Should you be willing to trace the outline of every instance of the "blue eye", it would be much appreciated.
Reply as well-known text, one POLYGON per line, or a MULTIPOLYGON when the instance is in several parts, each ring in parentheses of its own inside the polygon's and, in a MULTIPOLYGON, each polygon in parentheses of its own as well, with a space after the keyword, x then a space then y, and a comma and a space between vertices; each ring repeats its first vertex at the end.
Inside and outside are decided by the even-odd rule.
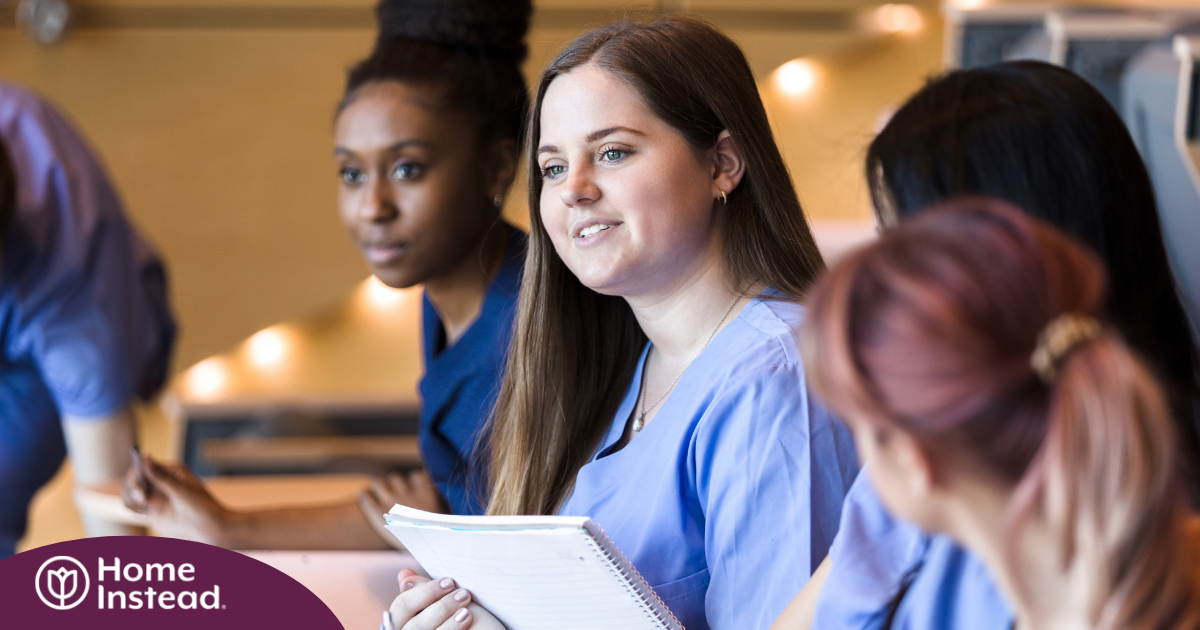
POLYGON ((601 158, 603 161, 614 162, 619 160, 627 155, 627 152, 619 149, 610 148, 602 151, 601 158))
POLYGON ((544 179, 553 179, 561 175, 566 170, 565 166, 559 165, 552 165, 542 168, 542 175, 544 179))
POLYGON ((346 167, 339 170, 339 176, 342 182, 347 185, 354 185, 364 183, 366 180, 366 174, 355 168, 346 167))
POLYGON ((392 172, 392 178, 400 180, 417 178, 423 174, 425 169, 422 165, 411 163, 403 163, 396 166, 392 172))

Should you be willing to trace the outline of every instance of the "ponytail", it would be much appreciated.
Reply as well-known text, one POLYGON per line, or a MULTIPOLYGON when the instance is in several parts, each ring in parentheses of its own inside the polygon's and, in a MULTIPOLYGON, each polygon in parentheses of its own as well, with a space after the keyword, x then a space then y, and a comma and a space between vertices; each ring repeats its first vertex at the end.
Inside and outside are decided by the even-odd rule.
POLYGON ((841 416, 898 428, 932 449, 967 450, 974 461, 1014 487, 1009 512, 1007 560, 1012 565, 1023 522, 1034 512, 1048 523, 1058 540, 1060 566, 1084 577, 1092 626, 1101 630, 1169 630, 1200 627, 1200 555, 1191 533, 1177 468, 1177 444, 1170 406, 1150 371, 1115 331, 1097 323, 1105 302, 1105 275, 1097 258, 1048 226, 1001 202, 976 198, 956 201, 907 221, 833 268, 814 290, 802 347, 814 391, 841 416))
POLYGON ((1200 627, 1200 617, 1192 562, 1194 546, 1185 530, 1186 512, 1175 472, 1176 449, 1170 409, 1162 391, 1146 367, 1114 333, 1108 332, 1070 352, 1052 385, 1045 440, 1018 487, 1014 509, 1020 510, 1020 496, 1033 499, 1059 536, 1063 567, 1077 562, 1093 581, 1088 590, 1097 630, 1150 630, 1200 627))

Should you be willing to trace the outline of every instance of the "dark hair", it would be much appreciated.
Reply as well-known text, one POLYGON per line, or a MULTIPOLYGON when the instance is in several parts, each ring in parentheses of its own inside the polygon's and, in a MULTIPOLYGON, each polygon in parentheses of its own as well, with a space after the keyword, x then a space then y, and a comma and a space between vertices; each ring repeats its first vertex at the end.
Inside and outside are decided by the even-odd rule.
POLYGON ((654 114, 673 127, 697 152, 712 149, 722 131, 728 131, 745 158, 745 175, 738 188, 728 193, 724 229, 724 270, 729 283, 739 289, 763 282, 793 299, 802 297, 824 267, 769 124, 753 75, 739 47, 714 27, 696 19, 666 18, 649 23, 625 22, 599 28, 581 36, 560 53, 542 74, 531 111, 527 152, 531 232, 517 322, 504 380, 490 429, 492 490, 490 513, 552 513, 569 492, 577 473, 610 425, 647 339, 624 298, 602 295, 584 286, 557 255, 540 215, 541 180, 536 155, 540 132, 540 106, 551 83, 560 75, 591 63, 630 85, 654 114))
POLYGON ((0 137, 0 254, 2 256, 7 235, 16 214, 17 204, 16 176, 6 143, 0 137))
MULTIPOLYGON (((1012 488, 1005 518, 1007 555, 999 560, 1013 567, 1024 522, 1032 514, 1044 519, 1058 545, 1056 568, 1088 576, 1089 626, 1098 630, 1195 628, 1200 616, 1195 537, 1188 532, 1188 511, 1179 486, 1172 414, 1159 384, 1116 331, 1099 323, 1105 302, 1105 271, 1097 257, 1048 225, 1005 203, 980 197, 951 201, 885 233, 882 238, 838 263, 813 291, 808 321, 802 335, 802 354, 814 391, 844 418, 908 434, 928 453, 967 462, 1012 488)), ((1017 589, 1035 586, 1018 574, 1017 589)))
POLYGON ((1197 357, 1190 322, 1180 301, 1164 247, 1153 189, 1146 169, 1121 118, 1100 93, 1077 75, 1055 65, 1024 61, 951 72, 929 82, 901 108, 870 146, 865 167, 879 220, 909 217, 946 198, 964 194, 980 194, 1005 200, 1073 236, 1096 251, 1109 269, 1111 290, 1107 304, 1108 316, 1167 384, 1180 442, 1181 458, 1193 495, 1200 496, 1200 449, 1196 431, 1197 357))
POLYGON ((345 93, 338 112, 353 101, 362 87, 375 82, 392 81, 415 85, 426 85, 443 90, 438 99, 437 106, 466 114, 475 126, 480 143, 512 138, 520 145, 528 109, 528 93, 520 65, 528 55, 524 39, 528 30, 532 7, 530 0, 382 0, 376 9, 380 32, 373 53, 349 71, 345 93))

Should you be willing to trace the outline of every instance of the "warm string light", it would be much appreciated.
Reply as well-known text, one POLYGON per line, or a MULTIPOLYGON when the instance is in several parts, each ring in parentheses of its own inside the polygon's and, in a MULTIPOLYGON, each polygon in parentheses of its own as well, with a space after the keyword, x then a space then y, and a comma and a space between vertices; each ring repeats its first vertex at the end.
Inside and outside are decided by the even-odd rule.
POLYGON ((293 345, 293 338, 280 327, 276 326, 257 332, 246 341, 245 349, 249 363, 257 368, 266 370, 275 369, 284 364, 289 355, 293 345))
POLYGON ((200 400, 212 400, 218 398, 227 391, 230 381, 230 372, 229 367, 223 359, 213 357, 200 362, 190 368, 186 373, 185 382, 187 393, 193 398, 200 400))
POLYGON ((375 276, 372 276, 362 283, 361 294, 362 302, 369 312, 390 312, 399 307, 403 302, 412 289, 395 289, 386 285, 375 276))
POLYGON ((877 7, 874 12, 875 22, 882 31, 889 33, 912 33, 920 30, 922 26, 922 19, 920 13, 915 7, 905 4, 887 4, 877 7))
POLYGON ((774 73, 774 81, 779 90, 785 94, 792 96, 802 96, 812 91, 816 83, 817 76, 812 62, 804 59, 793 59, 780 66, 774 73))

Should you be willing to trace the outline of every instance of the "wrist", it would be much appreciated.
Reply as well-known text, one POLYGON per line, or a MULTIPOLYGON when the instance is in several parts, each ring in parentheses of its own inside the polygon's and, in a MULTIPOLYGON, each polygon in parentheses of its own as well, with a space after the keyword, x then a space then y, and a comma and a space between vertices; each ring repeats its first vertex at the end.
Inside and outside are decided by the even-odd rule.
POLYGON ((222 507, 218 517, 215 521, 215 530, 210 537, 210 543, 228 549, 250 549, 258 547, 254 542, 259 524, 252 513, 229 510, 222 507))

